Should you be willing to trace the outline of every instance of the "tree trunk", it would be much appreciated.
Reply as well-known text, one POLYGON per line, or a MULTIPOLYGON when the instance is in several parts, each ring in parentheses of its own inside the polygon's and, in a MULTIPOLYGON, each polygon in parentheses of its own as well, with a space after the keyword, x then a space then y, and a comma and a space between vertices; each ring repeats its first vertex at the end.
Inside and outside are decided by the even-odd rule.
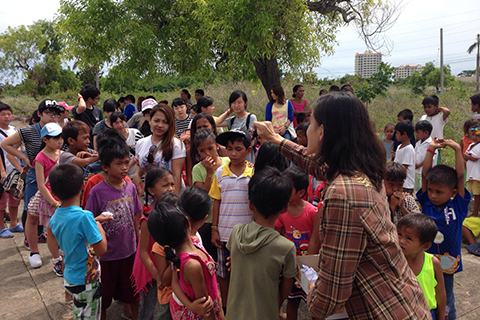
POLYGON ((96 88, 99 89, 99 68, 95 67, 96 83, 96 88))
POLYGON ((476 92, 479 92, 479 88, 480 66, 479 67, 480 61, 480 34, 477 34, 477 47, 476 66, 476 92))
POLYGON ((264 88, 266 90, 267 96, 272 85, 281 83, 280 72, 277 59, 273 57, 269 59, 267 58, 256 59, 252 59, 253 64, 254 64, 257 75, 261 81, 264 88))

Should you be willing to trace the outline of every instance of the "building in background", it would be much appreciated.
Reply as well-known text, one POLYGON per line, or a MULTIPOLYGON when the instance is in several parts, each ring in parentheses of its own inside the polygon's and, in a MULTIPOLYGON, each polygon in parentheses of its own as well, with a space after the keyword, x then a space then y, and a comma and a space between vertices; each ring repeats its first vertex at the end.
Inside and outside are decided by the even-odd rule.
POLYGON ((364 78, 369 78, 375 73, 379 72, 379 66, 382 61, 382 53, 374 53, 370 50, 366 50, 363 54, 356 53, 355 58, 355 74, 360 75, 364 78))
POLYGON ((413 64, 406 64, 395 68, 395 79, 402 79, 407 78, 412 75, 417 70, 420 74, 421 73, 424 67, 418 64, 417 65, 413 64))

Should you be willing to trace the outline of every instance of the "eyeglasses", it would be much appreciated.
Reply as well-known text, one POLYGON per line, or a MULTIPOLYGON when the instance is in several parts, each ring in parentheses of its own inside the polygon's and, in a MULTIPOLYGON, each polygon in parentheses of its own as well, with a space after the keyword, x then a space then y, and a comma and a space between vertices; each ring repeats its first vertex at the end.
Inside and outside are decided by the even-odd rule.
POLYGON ((151 164, 152 162, 153 164, 154 158, 154 154, 157 147, 156 145, 152 145, 149 150, 149 153, 147 157, 147 162, 151 164))
POLYGON ((49 111, 48 110, 46 111, 42 112, 48 116, 50 116, 54 115, 56 117, 60 117, 60 114, 56 113, 57 112, 49 111))

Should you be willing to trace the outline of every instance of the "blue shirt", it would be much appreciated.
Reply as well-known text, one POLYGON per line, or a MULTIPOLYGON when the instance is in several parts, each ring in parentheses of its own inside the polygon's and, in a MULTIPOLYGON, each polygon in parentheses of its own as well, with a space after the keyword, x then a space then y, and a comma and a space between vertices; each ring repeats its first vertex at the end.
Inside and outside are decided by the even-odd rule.
POLYGON ((128 121, 134 114, 138 112, 137 106, 131 103, 126 105, 124 110, 124 114, 126 117, 126 121, 128 121))
POLYGON ((91 245, 103 240, 92 213, 77 206, 71 206, 64 208, 61 207, 57 208, 49 223, 51 229, 61 248, 65 252, 64 265, 65 263, 64 277, 67 282, 73 285, 84 285, 98 280, 100 275, 99 261, 93 254, 93 249, 89 250, 87 243, 91 245))
POLYGON ((468 213, 468 205, 471 199, 470 193, 465 188, 465 198, 462 198, 458 193, 454 198, 449 200, 440 210, 430 202, 427 191, 422 193, 422 189, 417 192, 417 198, 422 207, 422 213, 426 214, 434 219, 438 228, 438 234, 432 245, 426 252, 433 254, 439 258, 443 269, 443 273, 452 274, 463 270, 461 256, 462 224, 468 213))

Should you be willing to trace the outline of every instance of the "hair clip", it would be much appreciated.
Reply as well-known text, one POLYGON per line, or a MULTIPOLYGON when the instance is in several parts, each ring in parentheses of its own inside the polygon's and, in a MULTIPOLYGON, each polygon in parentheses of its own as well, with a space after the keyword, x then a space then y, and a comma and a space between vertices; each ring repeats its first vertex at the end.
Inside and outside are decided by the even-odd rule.
POLYGON ((146 213, 150 213, 151 211, 151 207, 148 205, 144 205, 142 208, 142 210, 146 213))
POLYGON ((480 135, 480 127, 472 127, 470 130, 474 132, 476 136, 480 135))

